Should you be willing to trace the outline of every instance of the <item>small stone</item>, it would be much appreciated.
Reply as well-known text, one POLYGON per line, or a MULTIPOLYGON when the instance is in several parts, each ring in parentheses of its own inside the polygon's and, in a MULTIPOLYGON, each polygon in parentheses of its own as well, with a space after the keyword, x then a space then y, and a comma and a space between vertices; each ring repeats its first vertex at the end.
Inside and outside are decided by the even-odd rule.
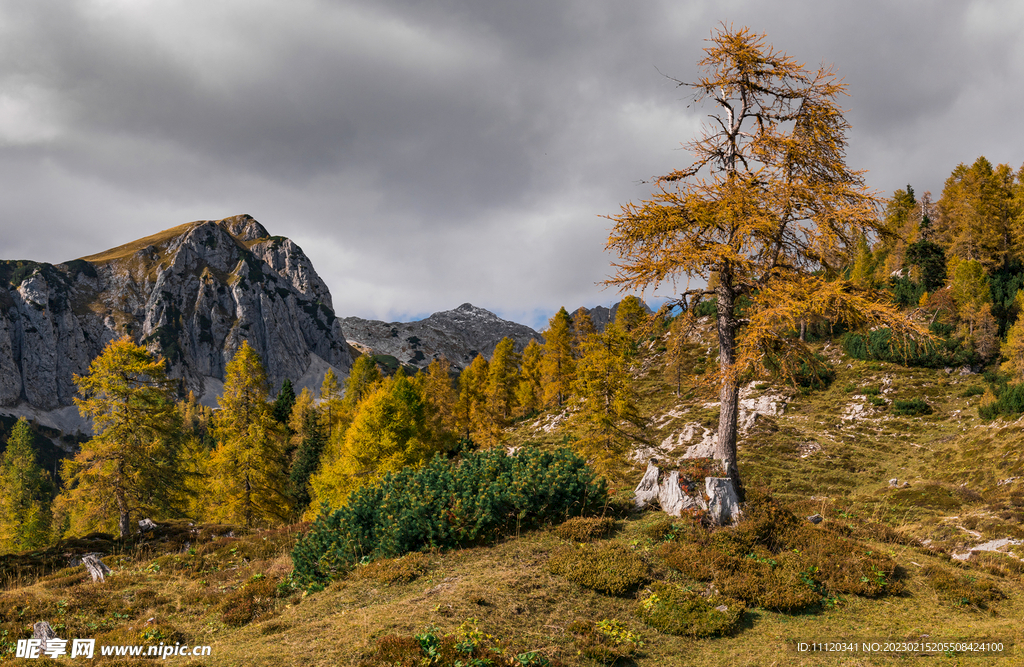
POLYGON ((813 524, 817 525, 823 521, 823 517, 819 514, 815 514, 806 518, 807 520, 813 524))
POLYGON ((728 606, 723 604, 716 607, 715 610, 719 612, 724 613, 728 612, 728 606))
POLYGON ((148 518, 144 518, 138 522, 140 531, 144 533, 153 530, 157 529, 157 524, 148 518))
POLYGON ((891 478, 888 483, 890 488, 896 488, 900 485, 899 484, 898 478, 891 478))

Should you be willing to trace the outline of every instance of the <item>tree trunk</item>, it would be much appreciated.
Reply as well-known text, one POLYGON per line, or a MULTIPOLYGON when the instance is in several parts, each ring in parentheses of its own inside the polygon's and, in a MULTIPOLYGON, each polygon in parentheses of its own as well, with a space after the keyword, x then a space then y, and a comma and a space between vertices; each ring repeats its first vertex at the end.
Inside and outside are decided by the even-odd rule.
POLYGON ((119 488, 116 494, 116 501, 118 506, 119 516, 118 525, 121 540, 127 538, 130 534, 131 527, 130 522, 130 515, 125 496, 124 491, 119 488))
POLYGON ((118 474, 115 483, 115 498, 119 515, 118 522, 118 526, 121 539, 126 539, 130 534, 131 529, 130 518, 130 513, 128 505, 123 481, 125 478, 123 461, 118 462, 118 474))
POLYGON ((733 288, 730 272, 724 270, 719 273, 719 284, 716 289, 717 303, 717 321, 720 352, 720 368, 722 375, 720 390, 720 412, 716 458, 722 461, 725 476, 731 478, 740 501, 744 500, 744 493, 737 466, 737 435, 739 404, 738 393, 738 380, 734 373, 737 324, 734 313, 736 294, 733 288))

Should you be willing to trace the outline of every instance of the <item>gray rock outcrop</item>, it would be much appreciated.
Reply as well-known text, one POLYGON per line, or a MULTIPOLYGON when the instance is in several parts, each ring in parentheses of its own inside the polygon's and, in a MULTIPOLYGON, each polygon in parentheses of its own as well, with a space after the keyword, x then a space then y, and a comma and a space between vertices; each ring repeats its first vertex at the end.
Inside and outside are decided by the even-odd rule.
POLYGON ((528 326, 505 320, 484 309, 466 303, 453 310, 437 312, 422 320, 402 323, 391 323, 354 317, 342 318, 341 324, 350 343, 373 354, 394 356, 400 363, 423 368, 435 359, 446 358, 455 369, 464 369, 479 354, 489 358, 502 338, 509 337, 515 341, 516 350, 521 352, 532 338, 543 343, 541 335, 528 326))
POLYGON ((246 214, 220 220, 188 223, 101 253, 56 265, 24 261, 0 261, 0 412, 32 416, 47 424, 46 414, 63 415, 63 422, 50 424, 67 431, 66 413, 76 392, 72 376, 87 374, 90 363, 110 341, 125 335, 168 359, 170 376, 180 380, 182 391, 193 391, 205 403, 213 405, 224 378, 225 366, 245 340, 261 357, 273 392, 288 377, 299 391, 303 386, 318 387, 328 366, 343 378, 353 361, 340 324, 334 313, 330 293, 300 248, 287 238, 270 236, 261 224, 246 214))

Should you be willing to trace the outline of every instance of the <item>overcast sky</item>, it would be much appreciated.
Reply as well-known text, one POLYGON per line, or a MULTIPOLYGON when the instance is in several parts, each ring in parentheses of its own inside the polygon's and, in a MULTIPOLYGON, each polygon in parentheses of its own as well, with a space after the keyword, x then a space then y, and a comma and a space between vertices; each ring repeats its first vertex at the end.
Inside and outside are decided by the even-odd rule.
POLYGON ((415 319, 468 302, 539 328, 559 306, 610 304, 620 297, 596 284, 609 275, 611 257, 602 250, 611 222, 601 217, 651 193, 641 181, 690 162, 680 145, 692 138, 709 109, 687 109, 688 95, 664 75, 692 81, 705 39, 722 20, 766 32, 771 43, 810 66, 833 63, 849 86, 850 166, 868 170, 867 183, 886 195, 907 184, 938 194, 953 167, 981 156, 1017 167, 1024 161, 1024 125, 1016 117, 1024 105, 1024 4, 1016 2, 913 1, 803 2, 648 0, 365 0, 165 0, 0 0, 0 223, 3 258, 58 262, 93 253, 189 221, 250 213, 273 234, 289 236, 302 246, 330 288, 338 314, 393 320, 415 319))

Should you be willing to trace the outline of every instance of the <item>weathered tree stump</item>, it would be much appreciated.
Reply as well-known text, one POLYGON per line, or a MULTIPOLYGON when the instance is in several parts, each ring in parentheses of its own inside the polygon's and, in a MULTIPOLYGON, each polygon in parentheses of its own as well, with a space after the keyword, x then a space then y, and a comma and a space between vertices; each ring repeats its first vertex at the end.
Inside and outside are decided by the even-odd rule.
POLYGON ((86 567, 92 578, 93 582, 99 581, 101 582, 105 581, 105 575, 110 574, 111 570, 105 565, 97 554, 89 554, 83 557, 82 562, 86 567))
POLYGON ((683 492, 678 479, 678 469, 670 472, 668 479, 661 485, 659 495, 659 502, 663 511, 672 516, 680 516, 683 510, 708 509, 700 496, 690 496, 683 492))
POLYGON ((31 638, 41 640, 41 644, 39 648, 39 655, 42 656, 48 649, 49 642, 55 640, 60 641, 60 639, 47 621, 38 621, 33 626, 33 634, 31 638))
POLYGON ((656 464, 656 459, 651 459, 646 470, 644 475, 635 490, 635 505, 637 509, 642 509, 659 497, 660 491, 658 482, 660 471, 656 464))
POLYGON ((709 498, 707 510, 711 521, 717 525, 733 525, 741 518, 741 513, 737 494, 731 478, 715 477, 706 477, 705 482, 705 492, 709 498))

